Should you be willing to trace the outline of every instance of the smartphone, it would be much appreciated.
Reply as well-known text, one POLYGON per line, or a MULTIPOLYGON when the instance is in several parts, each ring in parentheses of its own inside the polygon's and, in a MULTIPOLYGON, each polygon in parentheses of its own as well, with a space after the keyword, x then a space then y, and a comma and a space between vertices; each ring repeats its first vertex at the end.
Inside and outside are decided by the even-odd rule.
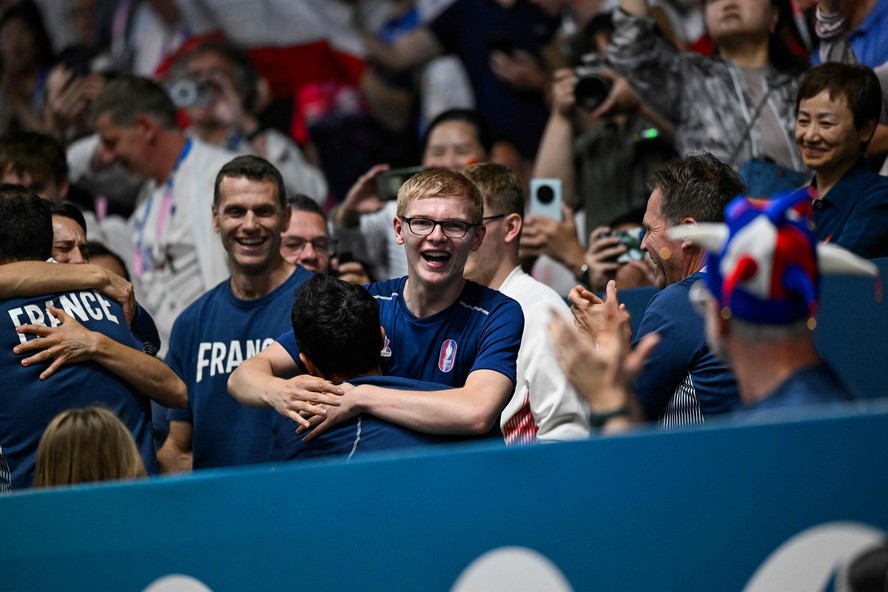
POLYGON ((375 179, 377 194, 381 200, 393 200, 397 198, 398 191, 403 184, 405 182, 414 175, 426 169, 422 167, 408 167, 406 168, 392 169, 379 174, 375 179))
POLYGON ((562 201, 562 183, 561 179, 553 178, 536 178, 531 180, 530 187, 530 206, 529 213, 555 219, 561 221, 562 219, 561 205, 562 201))

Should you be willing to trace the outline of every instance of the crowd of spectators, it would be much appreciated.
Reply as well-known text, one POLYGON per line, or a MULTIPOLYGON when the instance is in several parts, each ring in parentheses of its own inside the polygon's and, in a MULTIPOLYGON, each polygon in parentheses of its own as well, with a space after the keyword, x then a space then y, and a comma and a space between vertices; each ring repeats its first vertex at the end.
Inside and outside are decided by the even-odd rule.
POLYGON ((65 2, 6 0, 0 4, 0 302, 5 322, 0 349, 6 385, 0 398, 0 491, 325 456, 347 459, 372 451, 488 439, 512 445, 597 437, 643 423, 659 429, 688 428, 722 417, 750 418, 807 405, 837 406, 855 397, 812 344, 821 272, 875 275, 873 259, 888 256, 888 4, 880 0, 708 0, 702 3, 636 0, 287 0, 256 10, 233 0, 211 0, 195 5, 164 0, 65 2), (643 285, 659 288, 633 330, 620 294, 643 285))

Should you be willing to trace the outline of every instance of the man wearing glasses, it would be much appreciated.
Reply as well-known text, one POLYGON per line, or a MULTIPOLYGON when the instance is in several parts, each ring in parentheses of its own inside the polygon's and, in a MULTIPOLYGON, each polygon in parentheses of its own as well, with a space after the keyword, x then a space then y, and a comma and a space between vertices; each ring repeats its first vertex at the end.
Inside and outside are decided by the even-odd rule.
POLYGON ((243 361, 259 353, 289 328, 288 317, 296 291, 312 274, 301 267, 290 264, 280 256, 281 233, 291 218, 282 177, 275 167, 260 157, 241 156, 225 164, 216 177, 213 210, 213 224, 227 253, 231 276, 186 308, 173 325, 167 362, 188 388, 188 405, 169 414, 170 435, 157 454, 162 473, 204 468, 268 462, 271 458, 273 441, 271 430, 274 413, 270 409, 248 409, 227 395, 226 386, 229 375, 243 361))
POLYGON ((307 440, 362 412, 421 432, 439 434, 489 434, 500 438, 498 418, 514 389, 516 360, 525 319, 516 301, 462 277, 469 253, 479 248, 486 231, 483 222, 483 199, 477 187, 460 173, 440 169, 421 172, 406 182, 398 193, 397 217, 392 220, 397 241, 405 247, 408 264, 408 276, 367 285, 380 305, 380 323, 386 335, 381 355, 384 374, 433 382, 457 388, 439 391, 398 391, 371 386, 334 385, 323 379, 304 375, 288 378, 301 370, 297 365, 298 353, 292 331, 234 372, 229 381, 229 393, 247 405, 268 405, 305 427, 314 427, 307 440))
POLYGON ((306 195, 297 194, 286 198, 291 210, 290 222, 281 235, 281 254, 285 261, 294 265, 300 265, 312 272, 324 274, 330 273, 350 283, 364 284, 370 281, 366 271, 359 261, 343 261, 340 255, 337 259, 337 241, 329 237, 326 214, 317 203, 306 195))

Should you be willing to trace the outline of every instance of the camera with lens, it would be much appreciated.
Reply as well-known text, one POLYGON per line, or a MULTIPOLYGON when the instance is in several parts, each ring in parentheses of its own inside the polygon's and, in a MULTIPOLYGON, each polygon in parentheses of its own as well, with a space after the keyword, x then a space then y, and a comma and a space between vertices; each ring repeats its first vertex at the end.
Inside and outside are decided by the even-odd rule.
POLYGON ((613 85, 612 80, 602 74, 606 67, 605 61, 600 54, 594 52, 583 55, 580 64, 573 69, 578 79, 574 92, 576 104, 588 111, 593 111, 601 105, 611 92, 613 85))
POLYGON ((627 251, 614 257, 612 261, 621 265, 634 260, 643 260, 646 254, 641 250, 641 246, 643 231, 643 227, 635 227, 627 230, 617 231, 617 230, 606 233, 600 238, 611 237, 615 237, 619 238, 619 242, 617 246, 625 246, 627 251))
POLYGON ((207 107, 213 104, 215 94, 214 83, 209 80, 186 77, 180 77, 171 81, 166 85, 166 89, 174 104, 178 108, 196 108, 207 107))

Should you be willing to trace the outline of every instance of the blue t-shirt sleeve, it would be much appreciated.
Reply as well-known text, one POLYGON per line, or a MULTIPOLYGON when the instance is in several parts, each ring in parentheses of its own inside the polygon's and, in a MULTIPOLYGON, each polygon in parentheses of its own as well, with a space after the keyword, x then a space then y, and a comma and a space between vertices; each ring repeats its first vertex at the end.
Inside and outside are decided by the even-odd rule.
POLYGON ((480 338, 480 344, 477 355, 470 371, 485 369, 496 371, 508 377, 514 384, 516 380, 517 355, 520 347, 524 324, 524 316, 519 304, 511 299, 504 303, 489 315, 489 320, 484 324, 480 338))
POLYGON ((288 352, 296 363, 301 365, 299 361, 299 355, 300 351, 296 342, 294 332, 291 330, 277 338, 277 343, 279 344, 288 352))
POLYGON ((646 335, 652 332, 657 332, 661 339, 659 345, 649 354, 642 371, 635 381, 635 390, 648 418, 655 419, 663 414, 670 399, 679 385, 686 376, 699 349, 699 342, 703 334, 702 320, 691 307, 689 302, 681 302, 682 298, 687 299, 687 291, 678 290, 661 292, 654 296, 647 308, 637 331, 633 346, 646 335))
MULTIPOLYGON (((186 366, 181 354, 188 349, 184 342, 180 323, 176 321, 171 332, 170 343, 170 348, 165 360, 167 364, 180 379, 188 386, 191 382, 186 374, 186 366)), ((178 408, 172 408, 167 410, 167 419, 170 421, 184 421, 193 424, 193 415, 191 403, 192 392, 189 389, 188 396, 188 400, 185 406, 178 408)))
POLYGON ((841 231, 840 237, 835 243, 866 258, 872 258, 888 256, 888 183, 883 182, 872 188, 860 199, 841 231))

